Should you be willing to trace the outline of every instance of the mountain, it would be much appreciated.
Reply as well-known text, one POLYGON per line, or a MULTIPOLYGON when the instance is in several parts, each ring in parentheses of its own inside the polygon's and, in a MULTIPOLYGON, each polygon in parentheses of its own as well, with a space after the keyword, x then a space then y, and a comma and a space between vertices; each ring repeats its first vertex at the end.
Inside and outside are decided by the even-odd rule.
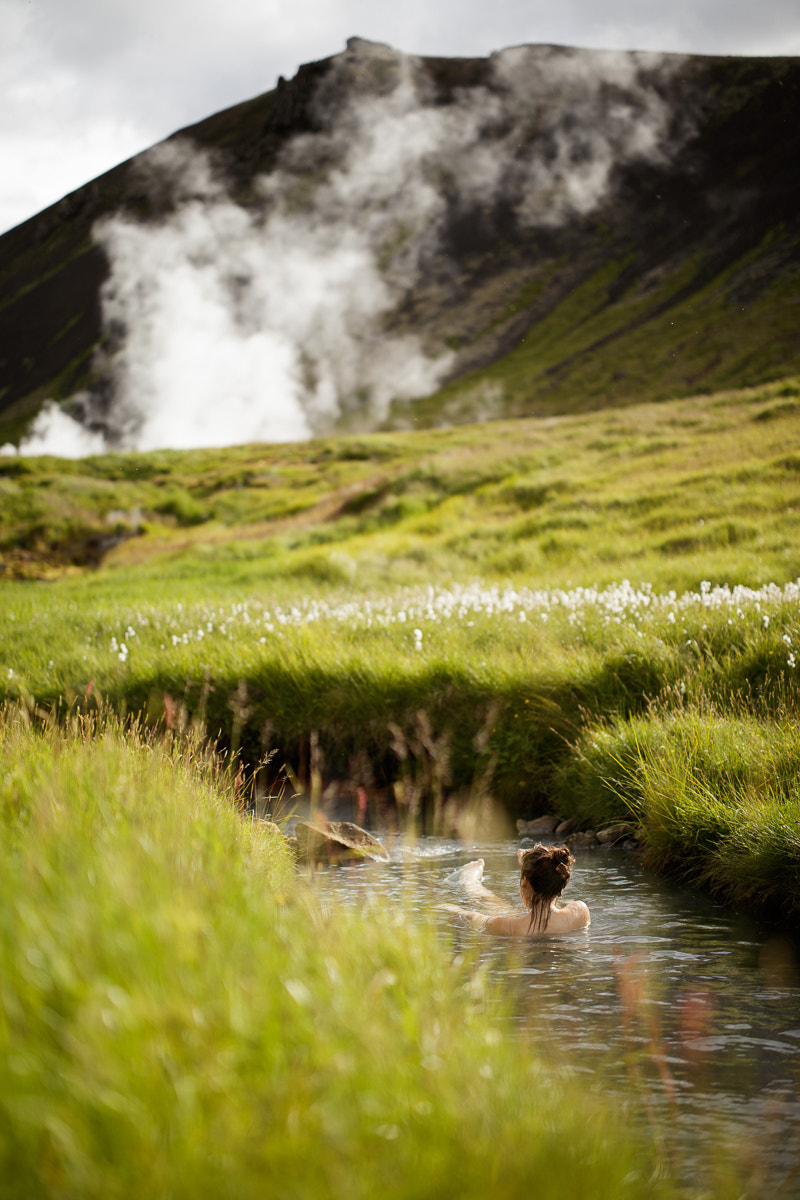
POLYGON ((417 58, 353 38, 343 53, 302 67, 291 81, 181 131, 165 142, 106 173, 0 238, 0 441, 54 449, 66 421, 88 439, 78 448, 180 446, 300 438, 331 430, 442 424, 503 416, 573 412, 753 384, 800 372, 800 60, 614 53, 545 46, 514 47, 481 59, 417 58))

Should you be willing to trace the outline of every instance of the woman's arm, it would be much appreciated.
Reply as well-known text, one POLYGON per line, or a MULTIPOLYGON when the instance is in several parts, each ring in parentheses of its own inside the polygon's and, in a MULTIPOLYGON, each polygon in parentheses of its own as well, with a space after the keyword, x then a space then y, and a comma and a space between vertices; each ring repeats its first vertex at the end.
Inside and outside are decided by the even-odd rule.
POLYGON ((490 918, 486 915, 473 910, 467 910, 455 905, 445 903, 437 906, 438 908, 452 913, 462 919, 465 923, 469 923, 478 929, 485 929, 490 918))

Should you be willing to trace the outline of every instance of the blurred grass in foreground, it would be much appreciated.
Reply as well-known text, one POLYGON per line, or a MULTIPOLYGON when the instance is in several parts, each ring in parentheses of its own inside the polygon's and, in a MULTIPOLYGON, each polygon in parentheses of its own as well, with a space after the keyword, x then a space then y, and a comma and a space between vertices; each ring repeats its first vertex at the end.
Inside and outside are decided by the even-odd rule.
POLYGON ((501 998, 491 994, 481 969, 448 953, 426 916, 368 906, 363 913, 326 910, 295 875, 281 837, 236 812, 232 786, 193 742, 159 741, 109 721, 73 720, 67 728, 33 729, 23 710, 5 711, 0 730, 0 1195, 14 1198, 243 1197, 441 1197, 448 1196, 635 1197, 739 1194, 718 1175, 688 1191, 678 1187, 656 1150, 663 1137, 603 1098, 601 1087, 543 1066, 522 1033, 509 1037, 501 998))

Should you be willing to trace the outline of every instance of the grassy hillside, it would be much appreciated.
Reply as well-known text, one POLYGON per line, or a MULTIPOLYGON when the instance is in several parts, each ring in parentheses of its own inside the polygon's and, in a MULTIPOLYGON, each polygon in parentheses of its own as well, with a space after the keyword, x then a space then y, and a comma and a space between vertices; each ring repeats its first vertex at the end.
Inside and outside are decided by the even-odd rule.
MULTIPOLYGON (((680 258, 655 274, 655 278, 632 276, 630 257, 609 262, 578 284, 554 308, 527 327, 511 349, 494 363, 459 377, 427 400, 394 406, 389 423, 409 427, 494 416, 562 414, 692 395, 700 388, 709 391, 750 385, 798 371, 800 351, 796 334, 800 281, 799 242, 782 226, 767 233, 763 242, 709 280, 707 256, 700 250, 694 258, 680 258), (777 259, 785 264, 779 278, 763 279, 777 259)), ((525 292, 509 302, 510 313, 525 309, 525 292)))
MULTIPOLYGON (((655 157, 615 162, 604 194, 595 207, 550 220, 545 197, 543 223, 527 227, 504 190, 472 200, 436 162, 426 165, 419 185, 437 189, 442 210, 432 225, 402 212, 373 248, 382 277, 396 286, 395 305, 382 321, 381 335, 418 337, 429 356, 454 355, 445 388, 423 402, 393 404, 386 426, 415 428, 502 416, 567 413, 763 383, 800 371, 796 313, 800 292, 795 165, 800 147, 800 66, 796 59, 666 58, 666 67, 641 67, 649 96, 669 114, 655 157), (409 238, 419 263, 408 279, 409 238), (425 240, 435 229, 435 253, 425 240)), ((18 443, 48 396, 64 403, 81 390, 91 395, 92 420, 101 425, 113 402, 121 326, 102 320, 101 293, 110 271, 107 253, 92 235, 97 223, 112 213, 154 228, 173 214, 178 203, 167 182, 155 186, 144 160, 134 158, 0 238, 0 442, 18 443)), ((180 132, 182 139, 213 156, 217 175, 242 213, 264 215, 260 179, 280 168, 293 174, 292 204, 309 213, 332 165, 327 159, 306 161, 291 149, 323 128, 319 96, 326 96, 328 118, 355 96, 384 97, 390 81, 415 72, 425 115, 451 113, 470 95, 496 100, 504 94, 488 59, 405 59, 389 51, 380 57, 350 53, 304 66, 290 82, 180 132)), ((531 99, 522 140, 547 163, 555 153, 543 114, 575 101, 560 95, 558 67, 545 109, 531 99)), ((589 78, 603 69, 601 54, 550 47, 531 48, 531 79, 560 56, 581 61, 571 69, 589 78)), ((357 388, 339 398, 338 430, 373 427, 378 419, 357 388)), ((503 125, 489 123, 475 154, 505 153, 503 125)), ((588 113, 579 109, 568 128, 591 131, 588 113)), ((642 96, 622 88, 618 97, 635 108, 642 96)), ((502 169, 512 179, 516 159, 502 169)), ((356 210, 347 227, 361 226, 356 210)))
POLYGON ((177 594, 191 577, 204 593, 236 583, 248 590, 268 581, 286 594, 300 585, 345 586, 365 593, 370 587, 474 579, 525 580, 552 587, 608 583, 627 576, 665 590, 697 588, 702 580, 756 585, 799 576, 797 439, 800 417, 800 381, 795 377, 773 385, 583 416, 498 422, 416 433, 386 433, 277 446, 246 446, 221 450, 115 455, 82 460, 0 458, 3 516, 0 532, 0 563, 5 577, 65 578, 103 560, 104 571, 76 587, 148 589, 157 576, 161 593, 177 594))
POLYGON ((798 382, 794 378, 771 386, 593 415, 325 440, 291 446, 108 457, 71 462, 15 458, 2 461, 4 506, 0 683, 6 698, 56 713, 110 706, 177 729, 194 725, 242 753, 251 768, 274 749, 316 801, 328 782, 365 786, 374 815, 397 803, 399 820, 455 831, 478 810, 493 822, 552 808, 592 825, 627 817, 641 826, 652 860, 728 897, 786 914, 800 909, 800 800, 796 792, 798 599, 800 484, 798 382), (123 535, 96 570, 85 564, 88 546, 123 535))

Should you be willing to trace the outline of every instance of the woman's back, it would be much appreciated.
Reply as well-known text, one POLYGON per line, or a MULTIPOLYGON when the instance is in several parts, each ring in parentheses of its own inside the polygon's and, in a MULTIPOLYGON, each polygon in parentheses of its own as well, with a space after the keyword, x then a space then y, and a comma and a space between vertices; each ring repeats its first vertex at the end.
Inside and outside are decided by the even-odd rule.
POLYGON ((501 911, 489 914, 463 909, 458 906, 447 904, 440 906, 467 920, 476 927, 499 936, 557 936, 587 927, 590 923, 590 911, 584 902, 577 900, 561 905, 557 898, 569 877, 569 869, 573 860, 569 850, 536 846, 533 852, 518 850, 518 858, 523 869, 523 876, 520 883, 520 893, 527 910, 524 914, 510 911, 500 899, 482 885, 484 859, 478 859, 465 865, 459 873, 459 880, 471 895, 489 902, 501 911), (557 863, 560 873, 549 896, 534 891, 525 875, 525 868, 530 866, 529 858, 533 858, 535 864, 544 857, 549 857, 557 863))

